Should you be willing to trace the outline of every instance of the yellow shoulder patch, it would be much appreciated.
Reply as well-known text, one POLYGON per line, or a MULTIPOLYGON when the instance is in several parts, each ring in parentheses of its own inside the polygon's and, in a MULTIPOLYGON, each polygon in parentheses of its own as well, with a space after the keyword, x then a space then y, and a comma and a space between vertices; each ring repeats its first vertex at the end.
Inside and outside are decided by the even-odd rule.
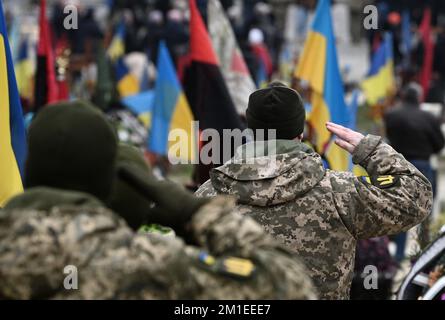
POLYGON ((222 271, 225 273, 230 274, 241 277, 250 277, 254 271, 255 267, 251 260, 232 257, 227 257, 229 258, 222 259, 221 264, 222 262, 222 271))
POLYGON ((360 177, 360 179, 363 183, 370 184, 382 189, 388 188, 393 186, 399 181, 399 177, 398 176, 388 175, 383 175, 375 177, 364 176, 360 177))
POLYGON ((215 272, 239 278, 247 278, 251 277, 254 273, 256 268, 254 264, 251 260, 235 257, 228 257, 217 259, 210 255, 202 251, 199 255, 199 261, 205 266, 209 269, 215 272))

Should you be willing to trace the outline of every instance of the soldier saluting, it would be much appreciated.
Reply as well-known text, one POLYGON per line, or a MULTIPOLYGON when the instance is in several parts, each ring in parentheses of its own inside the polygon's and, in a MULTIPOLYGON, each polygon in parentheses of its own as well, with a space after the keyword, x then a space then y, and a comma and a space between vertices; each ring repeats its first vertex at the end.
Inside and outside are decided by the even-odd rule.
POLYGON ((305 263, 321 298, 328 299, 348 299, 353 274, 356 240, 403 232, 418 224, 429 214, 432 204, 432 190, 429 181, 399 153, 382 141, 381 137, 370 135, 366 136, 333 123, 326 123, 327 129, 338 137, 336 144, 351 153, 355 164, 361 165, 368 173, 370 177, 356 177, 351 173, 326 170, 323 166, 321 157, 301 141, 306 113, 300 95, 294 90, 279 83, 273 83, 267 88, 259 90, 251 94, 246 115, 249 129, 276 129, 275 148, 265 147, 271 141, 254 141, 241 146, 232 160, 211 172, 210 178, 197 192, 198 196, 222 194, 236 195, 238 201, 237 212, 254 218, 271 234, 292 249, 305 263), (275 161, 263 161, 268 158, 275 161))
MULTIPOLYGON (((101 112, 86 102, 65 102, 42 109, 31 124, 28 135, 29 148, 26 166, 25 192, 11 199, 0 212, 0 299, 43 299, 47 298, 112 299, 315 299, 316 295, 303 265, 287 250, 263 230, 253 219, 233 213, 234 201, 227 197, 212 199, 198 199, 174 183, 155 179, 144 165, 128 156, 116 164, 117 140, 114 131, 101 112), (131 216, 131 207, 124 211, 119 210, 120 216, 106 207, 117 167, 121 179, 142 193, 156 205, 152 209, 147 206, 146 217, 137 217, 137 211, 131 216), (135 226, 139 219, 172 227, 180 237, 165 237, 155 234, 135 234, 128 225, 135 226), (69 290, 64 286, 65 266, 76 266, 79 274, 77 290, 69 290)), ((126 199, 117 199, 118 193, 111 204, 123 203, 126 199)))

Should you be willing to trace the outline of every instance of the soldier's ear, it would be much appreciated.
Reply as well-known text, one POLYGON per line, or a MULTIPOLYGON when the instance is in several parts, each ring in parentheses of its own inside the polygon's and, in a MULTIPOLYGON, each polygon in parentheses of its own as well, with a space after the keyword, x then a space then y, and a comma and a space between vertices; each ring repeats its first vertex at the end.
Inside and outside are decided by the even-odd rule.
POLYGON ((303 139, 303 133, 301 134, 294 139, 294 140, 299 141, 301 142, 303 139))

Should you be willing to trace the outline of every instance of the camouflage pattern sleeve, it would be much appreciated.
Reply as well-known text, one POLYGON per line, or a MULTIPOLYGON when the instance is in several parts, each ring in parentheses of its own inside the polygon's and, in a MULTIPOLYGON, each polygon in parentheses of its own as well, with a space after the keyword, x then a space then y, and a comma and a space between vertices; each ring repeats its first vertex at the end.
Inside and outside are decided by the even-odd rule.
POLYGON ((244 256, 250 255, 252 250, 262 246, 275 246, 276 244, 272 237, 265 232, 262 227, 251 218, 234 213, 235 203, 235 198, 224 196, 218 196, 197 212, 192 219, 190 226, 192 232, 199 245, 205 247, 210 253, 221 255, 229 253, 244 256))
POLYGON ((262 277, 274 285, 274 291, 277 298, 282 299, 315 299, 316 295, 306 269, 295 256, 276 241, 264 231, 262 227, 251 218, 234 213, 235 199, 230 197, 218 196, 195 214, 190 224, 191 229, 199 246, 205 248, 212 254, 219 256, 235 256, 251 260, 262 273, 262 277))
MULTIPOLYGON (((362 140, 353 153, 353 162, 365 168, 370 177, 355 177, 350 174, 345 176, 346 184, 354 186, 349 191, 347 196, 343 199, 343 203, 337 203, 345 222, 355 238, 366 238, 375 237, 387 234, 394 234, 405 231, 419 223, 430 213, 432 206, 432 190, 430 182, 410 163, 400 154, 387 144, 382 141, 381 137, 369 135, 362 140)), ((337 187, 341 189, 341 178, 337 187)))
POLYGON ((216 190, 213 187, 211 180, 210 179, 205 182, 205 183, 201 185, 197 191, 195 192, 195 196, 200 197, 215 197, 217 194, 216 190))
MULTIPOLYGON (((209 239, 202 240, 212 244, 212 252, 205 248, 185 245, 181 239, 154 234, 134 234, 121 218, 105 208, 82 208, 65 206, 44 211, 29 209, 18 209, 0 212, 0 299, 212 299, 308 299, 316 297, 311 283, 303 266, 291 257, 286 251, 282 251, 271 244, 262 248, 253 241, 246 240, 246 246, 252 247, 244 257, 236 256, 238 246, 227 247, 218 254, 218 246, 209 239), (76 291, 65 288, 65 266, 74 266, 78 274, 78 285, 76 291)), ((237 237, 234 242, 242 241, 242 236, 235 236, 232 228, 223 217, 231 218, 229 212, 232 208, 232 201, 217 198, 199 210, 197 220, 208 220, 198 225, 210 230, 195 229, 206 233, 217 232, 219 240, 227 226, 228 232, 227 237, 237 237)), ((241 228, 240 233, 252 235, 261 232, 256 224, 250 221, 241 228)))

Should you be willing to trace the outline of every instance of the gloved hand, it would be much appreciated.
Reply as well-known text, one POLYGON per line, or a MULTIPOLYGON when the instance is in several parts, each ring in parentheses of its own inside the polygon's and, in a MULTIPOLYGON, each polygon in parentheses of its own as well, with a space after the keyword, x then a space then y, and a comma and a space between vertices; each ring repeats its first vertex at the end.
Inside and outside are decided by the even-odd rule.
POLYGON ((193 242, 190 233, 187 229, 187 224, 202 205, 206 204, 210 200, 205 198, 198 198, 175 183, 166 180, 162 181, 157 179, 154 175, 143 170, 134 165, 127 163, 119 165, 118 174, 122 180, 139 192, 148 199, 154 202, 154 206, 147 214, 147 220, 151 223, 155 223, 173 228, 176 233, 188 242, 193 242))

